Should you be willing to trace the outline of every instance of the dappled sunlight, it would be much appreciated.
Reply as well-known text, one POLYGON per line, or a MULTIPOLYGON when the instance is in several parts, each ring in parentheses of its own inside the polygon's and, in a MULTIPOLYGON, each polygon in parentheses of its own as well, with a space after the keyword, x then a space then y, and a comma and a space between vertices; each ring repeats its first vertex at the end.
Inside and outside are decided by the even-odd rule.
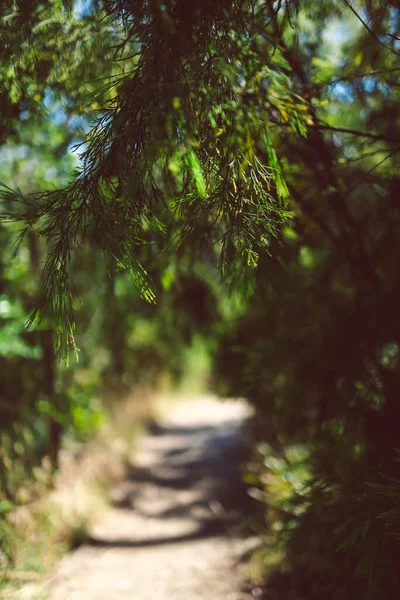
POLYGON ((0 600, 398 600, 400 596, 400 311, 400 176, 400 0, 14 0, 0 2, 0 600))
POLYGON ((158 598, 185 598, 197 588, 197 597, 229 598, 240 600, 244 574, 239 572, 227 581, 219 576, 219 570, 234 567, 239 559, 243 542, 248 531, 247 514, 251 501, 241 480, 241 468, 249 452, 244 443, 246 423, 253 411, 241 400, 221 402, 216 398, 209 396, 182 399, 151 426, 149 433, 140 441, 133 463, 128 464, 126 476, 111 492, 111 509, 92 529, 83 547, 76 556, 66 560, 61 568, 51 595, 54 600, 77 598, 124 598, 128 590, 135 589, 135 594, 144 599, 156 593, 158 598), (112 553, 112 560, 104 562, 104 552, 112 553), (156 560, 157 578, 152 574, 156 560), (115 583, 116 574, 121 578, 115 583))

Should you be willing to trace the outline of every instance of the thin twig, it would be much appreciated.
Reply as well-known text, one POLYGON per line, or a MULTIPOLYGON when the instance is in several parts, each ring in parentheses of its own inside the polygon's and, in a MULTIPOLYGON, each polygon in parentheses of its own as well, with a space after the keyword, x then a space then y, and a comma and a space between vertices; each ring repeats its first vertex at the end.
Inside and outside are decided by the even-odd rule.
MULTIPOLYGON (((393 138, 372 133, 348 128, 331 126, 325 123, 317 122, 312 127, 312 129, 319 130, 326 130, 335 132, 339 133, 343 133, 375 140, 380 141, 384 141, 390 143, 400 143, 400 138, 393 138)), ((270 120, 269 123, 275 125, 283 127, 291 127, 291 123, 270 120)))
POLYGON ((353 81, 356 79, 361 79, 369 77, 373 77, 386 74, 400 71, 400 67, 392 67, 394 68, 385 69, 381 70, 373 71, 369 73, 365 73, 355 74, 347 76, 343 76, 339 78, 329 81, 322 82, 321 85, 325 85, 330 86, 336 85, 338 83, 348 81, 353 81))
POLYGON ((377 163, 372 167, 365 173, 363 175, 351 188, 349 188, 348 192, 349 196, 359 185, 363 183, 369 174, 370 174, 390 158, 399 152, 400 152, 400 147, 393 149, 389 154, 388 154, 380 161, 377 163))
POLYGON ((372 37, 377 41, 380 46, 388 48, 389 51, 393 53, 397 56, 400 56, 400 53, 398 52, 393 48, 384 44, 375 33, 363 19, 359 14, 354 8, 351 3, 350 0, 343 0, 344 2, 357 18, 372 37))

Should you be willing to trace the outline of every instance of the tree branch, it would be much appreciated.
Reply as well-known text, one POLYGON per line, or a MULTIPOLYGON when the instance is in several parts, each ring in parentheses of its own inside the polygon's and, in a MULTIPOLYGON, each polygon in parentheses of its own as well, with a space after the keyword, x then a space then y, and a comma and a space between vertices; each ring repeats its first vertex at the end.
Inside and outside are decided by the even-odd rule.
POLYGON ((394 67, 392 68, 379 70, 368 73, 353 74, 353 75, 339 77, 336 79, 329 81, 322 82, 321 85, 325 85, 330 86, 336 85, 337 83, 349 81, 349 82, 353 81, 357 79, 362 79, 368 77, 373 77, 387 74, 400 71, 400 67, 394 67))
MULTIPOLYGON (((372 133, 349 128, 331 126, 327 124, 317 121, 312 127, 312 129, 317 130, 325 130, 339 133, 343 133, 366 138, 391 143, 400 144, 400 138, 390 137, 372 133)), ((271 120, 270 123, 276 125, 283 127, 289 127, 292 125, 290 123, 271 120)))
POLYGON ((384 44, 380 39, 364 20, 354 8, 351 3, 350 0, 343 0, 344 2, 353 13, 363 26, 373 38, 377 41, 379 45, 383 47, 387 47, 389 51, 395 54, 395 55, 400 56, 400 53, 398 52, 393 48, 384 44))

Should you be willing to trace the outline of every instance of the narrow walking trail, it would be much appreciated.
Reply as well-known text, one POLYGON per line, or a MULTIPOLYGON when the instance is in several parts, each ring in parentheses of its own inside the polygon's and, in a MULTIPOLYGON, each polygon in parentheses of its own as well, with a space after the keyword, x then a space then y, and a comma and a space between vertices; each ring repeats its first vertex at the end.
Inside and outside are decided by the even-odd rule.
POLYGON ((245 519, 246 494, 240 479, 240 464, 243 458, 244 448, 242 430, 250 409, 240 401, 222 402, 213 397, 203 397, 197 400, 178 404, 166 418, 141 440, 135 460, 126 479, 113 491, 113 506, 93 531, 91 540, 63 561, 50 591, 50 600, 241 600, 252 597, 242 590, 243 574, 238 561, 244 542, 242 536, 245 519))

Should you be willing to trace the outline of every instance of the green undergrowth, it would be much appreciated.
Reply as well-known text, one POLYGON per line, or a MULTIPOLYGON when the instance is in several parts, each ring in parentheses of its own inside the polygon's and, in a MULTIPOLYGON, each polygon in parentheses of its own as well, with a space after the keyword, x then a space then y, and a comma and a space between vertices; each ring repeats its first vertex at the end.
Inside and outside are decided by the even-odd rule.
POLYGON ((258 502, 260 509, 252 522, 253 529, 260 540, 250 558, 249 565, 249 575, 251 580, 258 585, 262 585, 271 573, 284 572, 290 567, 286 554, 286 543, 291 531, 296 527, 298 520, 307 508, 309 487, 312 477, 307 460, 309 456, 309 450, 306 445, 297 444, 278 450, 273 448, 265 442, 259 442, 256 446, 252 459, 247 466, 247 471, 244 477, 244 481, 248 486, 248 494, 258 502))
POLYGON ((109 409, 104 412, 103 425, 86 443, 65 437, 60 455, 58 471, 53 474, 49 460, 46 456, 28 480, 19 482, 18 493, 13 502, 4 499, 0 500, 0 598, 39 600, 46 598, 46 589, 53 570, 62 557, 85 542, 93 525, 107 509, 110 488, 123 477, 126 465, 132 460, 137 440, 146 431, 146 424, 153 419, 153 395, 144 390, 133 394, 126 393, 122 399, 112 398, 109 409))
MULTIPOLYGON (((351 597, 393 600, 398 597, 399 576, 397 568, 400 516, 400 479, 377 472, 375 480, 365 480, 367 458, 337 438, 337 461, 332 461, 330 456, 317 444, 291 444, 278 448, 265 443, 258 444, 245 476, 249 494, 260 503, 260 512, 252 524, 260 541, 249 560, 249 579, 263 588, 266 596, 274 600, 292 599, 299 600, 347 600, 351 597), (373 562, 374 570, 368 570, 373 562)), ((393 452, 394 462, 399 463, 399 450, 393 452)))

